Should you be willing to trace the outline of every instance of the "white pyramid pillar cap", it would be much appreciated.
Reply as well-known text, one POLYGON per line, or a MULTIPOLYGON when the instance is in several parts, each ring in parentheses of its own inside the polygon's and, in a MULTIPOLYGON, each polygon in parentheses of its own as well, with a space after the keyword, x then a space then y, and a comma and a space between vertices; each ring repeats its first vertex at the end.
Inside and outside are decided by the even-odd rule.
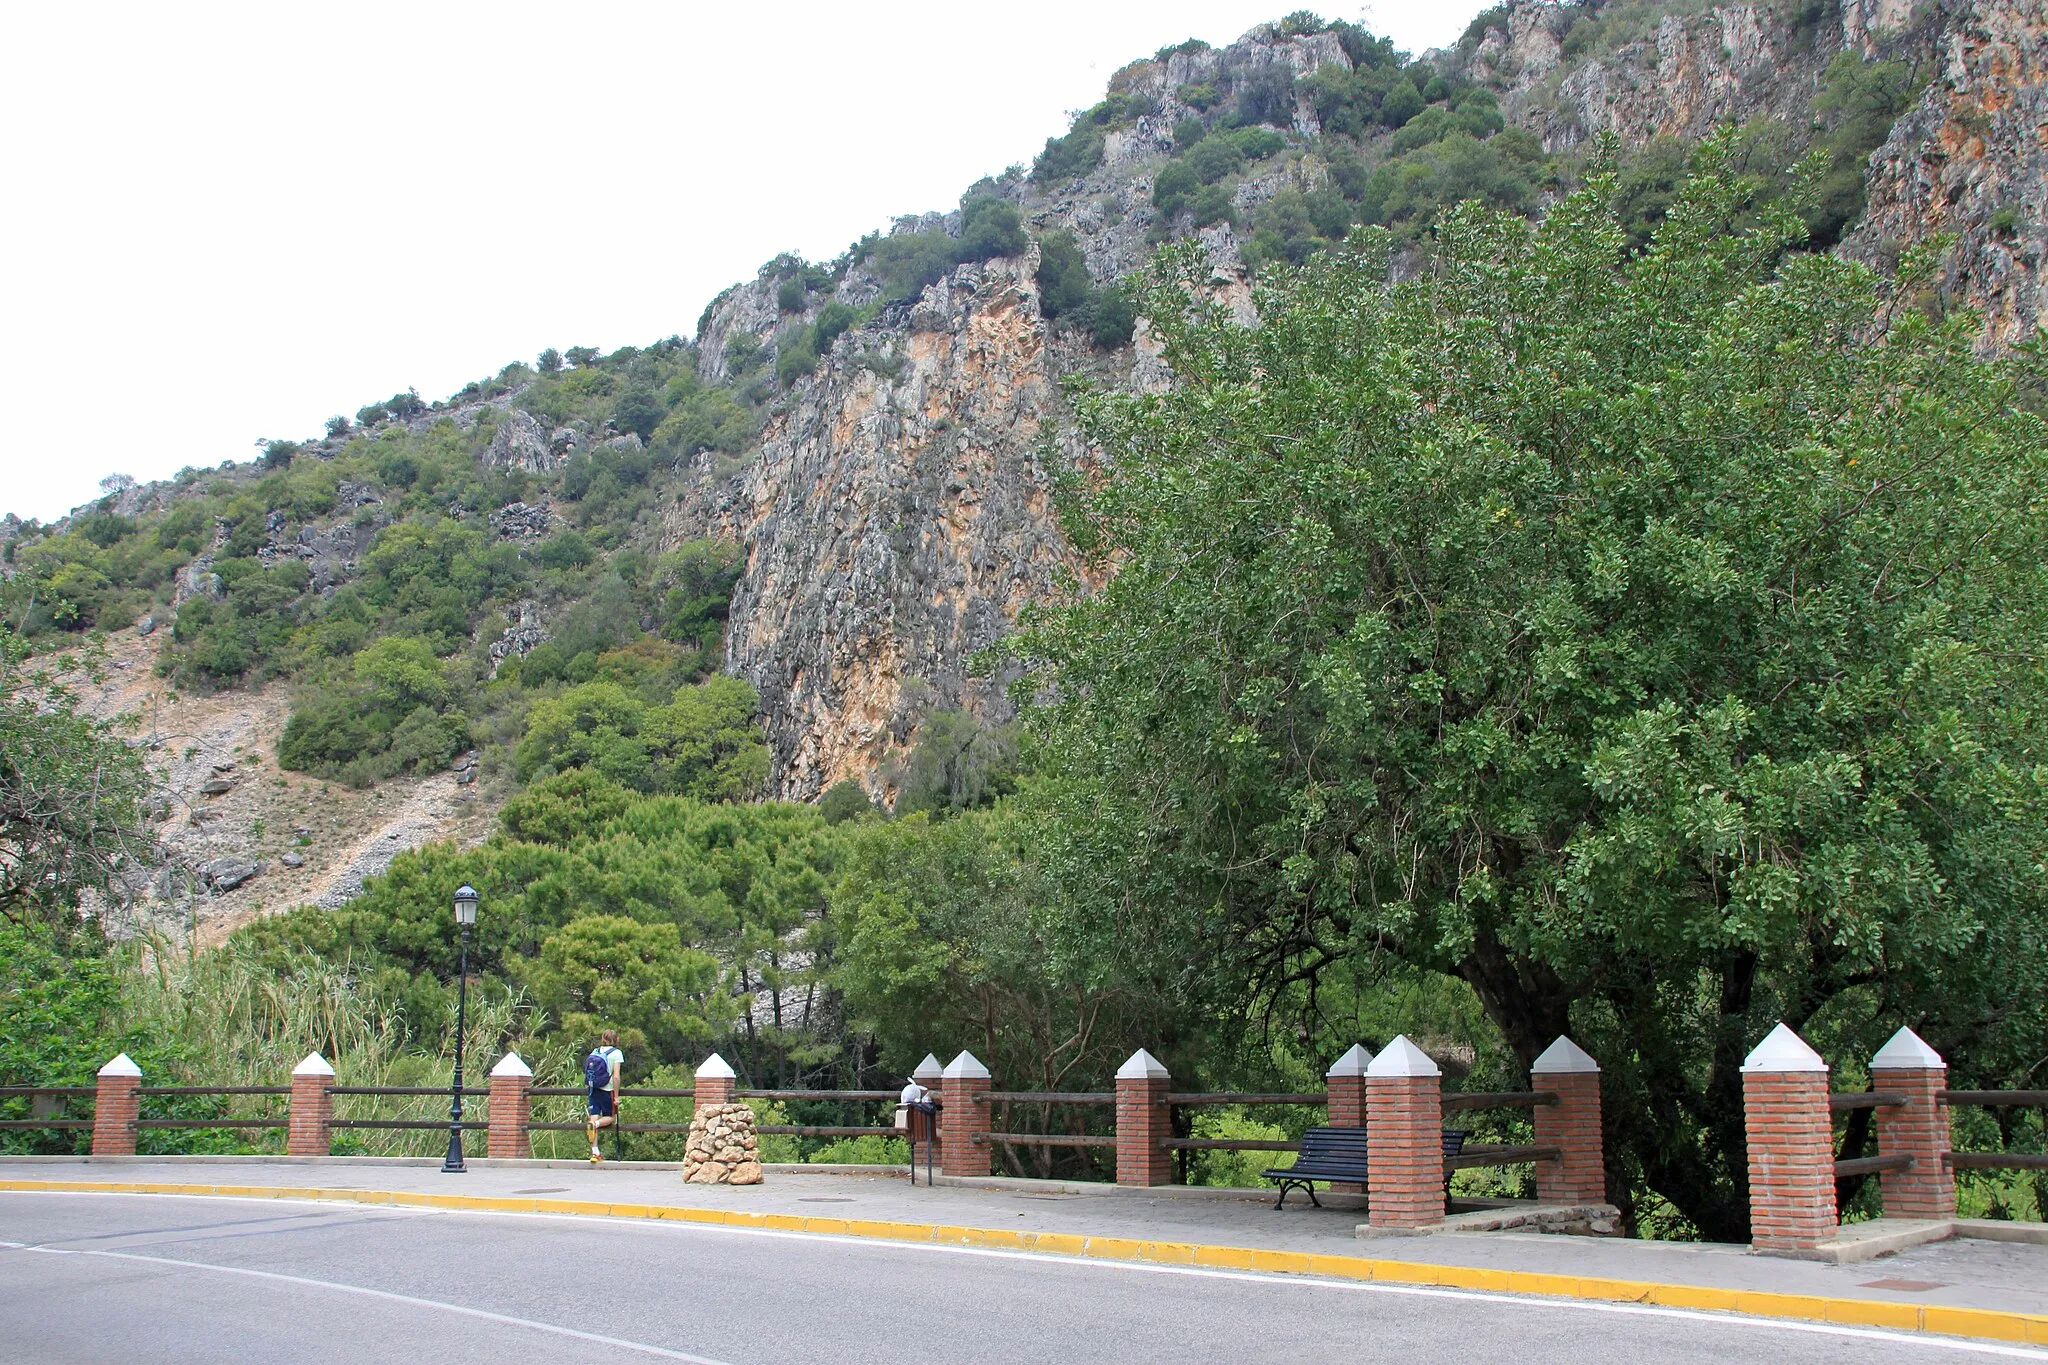
POLYGON ((1367 1066, 1366 1075, 1370 1077, 1441 1077, 1441 1069, 1423 1050, 1404 1035, 1399 1035, 1367 1066))
POLYGON ((1871 1069, 1946 1069, 1945 1060, 1910 1028, 1902 1027, 1893 1036, 1874 1056, 1871 1063, 1871 1069))
POLYGON ((530 1068, 515 1051, 507 1053, 490 1071, 490 1077, 531 1078, 532 1073, 530 1068))
POLYGON ((1364 1076, 1373 1058, 1373 1054, 1362 1045, 1354 1043, 1326 1072, 1326 1078, 1364 1076))
POLYGON ((139 1078, 142 1074, 139 1067, 125 1052, 121 1052, 102 1067, 97 1074, 102 1077, 134 1077, 139 1078))
POLYGON ((944 1067, 934 1054, 929 1053, 919 1062, 912 1073, 913 1077, 921 1080, 928 1077, 938 1077, 943 1075, 944 1067))
POLYGON ((1827 1073, 1830 1067, 1810 1046, 1781 1021, 1746 1058, 1741 1068, 1742 1073, 1827 1073))
POLYGON ((1531 1074, 1598 1074, 1601 1070, 1593 1058, 1566 1036, 1560 1036, 1531 1065, 1531 1074))
POLYGON ((1169 1078, 1168 1069, 1147 1050, 1140 1048, 1116 1071, 1116 1079, 1139 1079, 1144 1080, 1169 1078))
POLYGON ((943 1070, 942 1077, 950 1079, 988 1079, 992 1076, 987 1068, 969 1052, 963 1049, 943 1070))
POLYGON ((331 1077, 335 1075, 334 1068, 317 1052, 310 1052, 293 1070, 293 1076, 322 1076, 331 1077))
POLYGON ((698 1079, 734 1079, 736 1074, 731 1066, 717 1053, 713 1053, 697 1068, 694 1074, 698 1079))

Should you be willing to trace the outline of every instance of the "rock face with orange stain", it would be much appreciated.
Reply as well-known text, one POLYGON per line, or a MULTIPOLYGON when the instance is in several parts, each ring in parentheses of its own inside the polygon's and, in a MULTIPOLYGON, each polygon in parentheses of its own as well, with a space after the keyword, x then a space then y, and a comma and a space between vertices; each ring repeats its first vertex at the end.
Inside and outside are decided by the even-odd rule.
POLYGON ((1852 252, 1882 261, 1942 234, 1955 237, 1936 278, 1944 303, 1976 310, 1987 318, 1981 340, 1985 349, 2012 347, 2037 335, 2044 316, 2043 258, 2048 254, 2048 6, 2037 0, 1988 0, 1961 8, 1944 26, 1939 70, 1916 106, 1894 125, 1889 139, 1872 157, 1866 181, 1869 208, 1849 243, 1852 252))
POLYGON ((971 677, 973 655, 1001 638, 1026 602, 1052 593, 1058 573, 1075 565, 1056 527, 1044 442, 1072 448, 1031 273, 1036 255, 961 267, 867 340, 874 349, 838 348, 765 434, 761 454, 723 505, 723 530, 743 544, 747 559, 731 612, 727 663, 760 690, 781 795, 806 799, 844 776, 869 777, 932 710, 968 709, 988 724, 1008 718, 1001 676, 971 677))

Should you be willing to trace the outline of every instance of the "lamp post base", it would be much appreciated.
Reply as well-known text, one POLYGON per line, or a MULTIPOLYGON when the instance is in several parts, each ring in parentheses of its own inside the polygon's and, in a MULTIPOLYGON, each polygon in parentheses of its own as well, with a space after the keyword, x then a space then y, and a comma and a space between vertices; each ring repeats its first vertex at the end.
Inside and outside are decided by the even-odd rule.
POLYGON ((452 1129, 450 1135, 449 1148, 441 1168, 442 1173, 467 1173, 461 1146, 460 1129, 452 1129))

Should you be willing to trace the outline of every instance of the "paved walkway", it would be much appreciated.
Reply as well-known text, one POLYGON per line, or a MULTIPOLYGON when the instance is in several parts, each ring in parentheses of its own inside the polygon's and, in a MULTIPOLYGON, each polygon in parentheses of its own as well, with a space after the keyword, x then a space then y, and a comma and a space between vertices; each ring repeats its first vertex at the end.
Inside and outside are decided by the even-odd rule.
POLYGON ((900 1175, 771 1172, 757 1187, 685 1186, 676 1170, 560 1163, 472 1161, 465 1175, 443 1174, 432 1159, 401 1163, 365 1158, 242 1158, 146 1159, 0 1158, 0 1189, 148 1186, 182 1192, 422 1203, 445 1207, 677 1219, 897 1240, 928 1240, 1065 1254, 1245 1268, 1679 1306, 1982 1336, 2048 1346, 2048 1246, 1969 1240, 1932 1243, 1864 1264, 1841 1266, 1755 1256, 1742 1247, 1506 1233, 1473 1233, 1362 1241, 1355 1237, 1358 1212, 1294 1206, 1275 1212, 1269 1200, 1194 1192, 1094 1191, 1022 1181, 913 1187, 900 1175))

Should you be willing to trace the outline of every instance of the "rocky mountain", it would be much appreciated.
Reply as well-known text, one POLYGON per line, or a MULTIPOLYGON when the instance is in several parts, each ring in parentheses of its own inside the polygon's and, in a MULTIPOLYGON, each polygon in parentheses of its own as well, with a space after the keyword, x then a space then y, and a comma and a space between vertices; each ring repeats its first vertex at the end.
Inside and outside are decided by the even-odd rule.
MULTIPOLYGON (((300 633, 240 677, 253 710, 230 726, 243 750, 195 748, 178 799, 218 807, 197 791, 226 763, 243 791, 301 790, 279 773, 252 783, 238 767, 254 745, 276 748, 289 704, 263 677, 336 666, 371 628, 339 621, 357 592, 468 668, 469 738, 459 738, 454 700, 423 701, 382 769, 375 850, 476 830, 489 805, 469 793, 506 790, 522 702, 489 702, 510 661, 607 648, 607 614, 657 634, 677 592, 644 566, 716 542, 735 548, 721 664, 758 690, 775 795, 807 800, 849 777, 886 802, 897 794, 901 760, 942 712, 998 727, 1010 716, 1002 678, 976 665, 1024 609, 1080 572, 1058 529, 1051 496, 1061 469, 1094 457, 1077 438, 1065 385, 1148 386, 1168 382, 1140 323, 1116 323, 1116 288, 1166 240, 1194 238, 1210 252, 1216 293, 1249 317, 1255 271, 1326 246, 1355 222, 1385 224, 1407 248, 1403 269, 1426 262, 1431 215, 1468 193, 1537 215, 1609 145, 1645 214, 1687 147, 1725 124, 1742 124, 1750 169, 1823 145, 1844 165, 1820 239, 1886 269, 1911 247, 1952 236, 1934 303, 1982 312, 1986 347, 2018 345, 2039 329, 2048 190, 2045 8, 2032 0, 1797 0, 1710 4, 1695 0, 1515 0, 1482 14, 1455 47, 1410 59, 1358 28, 1290 17, 1221 48, 1186 42, 1126 66, 1041 158, 970 187, 956 210, 910 217, 823 266, 780 256, 712 302, 690 339, 513 367, 441 404, 401 394, 270 463, 121 489, 56 529, 0 524, 10 573, 67 530, 98 538, 93 517, 170 526, 191 499, 213 499, 171 581, 152 588, 140 569, 128 619, 178 621, 179 666, 194 695, 235 676, 221 621, 277 575, 300 633), (374 548, 423 517, 461 526, 480 566, 505 553, 548 572, 478 588, 461 610, 410 600, 374 548), (324 463, 333 488, 235 502, 324 463), (485 779, 458 792, 448 775, 460 761, 485 779)), ((320 884, 264 893, 340 897, 366 850, 318 847, 320 884)), ((192 867, 243 856, 185 817, 192 867)), ((273 830, 315 827, 302 813, 248 809, 230 823, 273 830)), ((589 677, 556 659, 550 676, 589 677)))
MULTIPOLYGON (((1204 115, 1203 94, 1276 84, 1292 96, 1285 120, 1301 151, 1254 166, 1231 185, 1232 217, 1193 230, 1218 265, 1218 287, 1246 299, 1244 251, 1257 210, 1285 190, 1328 186, 1334 161, 1307 77, 1355 63, 1336 31, 1295 34, 1267 25, 1224 49, 1170 51, 1117 72, 1108 95, 1139 111, 1103 136, 1100 163, 1080 176, 1034 178, 1015 170, 979 188, 1015 201, 1035 235, 1017 258, 965 266, 841 338, 769 422, 757 460, 722 484, 689 487, 668 513, 672 535, 729 534, 746 550, 728 638, 728 666, 760 688, 782 794, 805 799, 847 775, 871 782, 932 710, 964 707, 993 722, 1008 714, 999 685, 969 676, 972 656, 1002 633, 1022 604, 1073 568, 1048 517, 1048 456, 1080 457, 1060 387, 1072 375, 1112 384, 1146 381, 1143 345, 1105 356, 1049 321, 1036 276, 1045 232, 1073 233, 1097 282, 1139 269, 1167 224, 1152 202, 1153 179, 1175 150, 1176 129, 1204 115)), ((1952 300, 1985 312, 1987 342, 2013 344, 2037 330, 2048 173, 2043 166, 2042 6, 2014 0, 1911 6, 1895 0, 1816 4, 1569 4, 1519 0, 1484 14, 1457 49, 1424 55, 1440 72, 1494 90, 1508 127, 1529 129, 1548 154, 1584 152, 1603 134, 1634 150, 1659 139, 1697 140, 1724 123, 1774 119, 1798 135, 1817 127, 1815 97, 1837 57, 1900 61, 1928 84, 1870 162, 1869 211, 1847 249, 1884 262, 1936 233, 1958 233, 1943 285, 1952 300)), ((697 340, 706 377, 723 375, 729 337, 769 338, 792 321, 776 308, 776 265, 710 308, 697 340)), ((801 316, 807 320, 833 300, 865 304, 881 290, 873 273, 857 266, 801 316)), ((959 213, 899 221, 897 233, 960 229, 959 213)))

